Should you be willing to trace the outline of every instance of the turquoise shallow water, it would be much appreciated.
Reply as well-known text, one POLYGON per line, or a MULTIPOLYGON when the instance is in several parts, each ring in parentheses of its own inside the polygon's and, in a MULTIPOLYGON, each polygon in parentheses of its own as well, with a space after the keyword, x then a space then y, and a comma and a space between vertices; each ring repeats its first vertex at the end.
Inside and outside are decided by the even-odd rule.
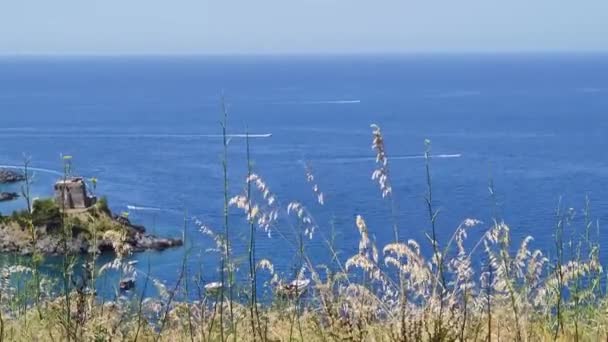
MULTIPOLYGON (((0 165, 20 165, 23 153, 31 155, 36 172, 35 195, 47 196, 61 166, 60 154, 71 154, 78 174, 99 179, 98 192, 107 196, 115 212, 129 211, 131 219, 162 235, 181 236, 185 213, 220 231, 223 200, 221 157, 220 96, 223 91, 229 110, 229 155, 230 195, 242 192, 246 173, 244 131, 260 135, 250 140, 255 171, 265 179, 283 207, 295 199, 309 207, 319 227, 307 247, 315 262, 327 263, 330 257, 324 242, 334 232, 342 258, 356 252, 359 241, 353 217, 361 213, 380 246, 392 238, 390 207, 370 178, 374 163, 369 124, 378 123, 385 133, 401 236, 423 241, 429 226, 424 204, 425 185, 423 151, 425 138, 432 140, 432 173, 441 239, 447 239, 463 219, 473 217, 490 223, 494 206, 487 189, 491 179, 498 193, 497 213, 509 223, 516 240, 532 234, 536 239, 532 246, 552 250, 554 214, 560 195, 564 206, 581 212, 586 194, 591 198, 592 216, 602 222, 608 218, 608 61, 604 55, 470 55, 466 56, 272 57, 214 57, 0 58, 0 165), (325 196, 325 206, 317 205, 303 170, 306 160, 313 166, 316 179, 325 196)), ((297 264, 292 228, 283 211, 271 237, 260 230, 258 238, 258 257, 271 259, 279 271, 289 275, 297 264)), ((217 280, 217 258, 205 251, 214 244, 189 221, 187 231, 191 271, 202 271, 205 281, 217 280)), ((185 248, 134 255, 143 271, 150 261, 152 275, 170 283, 176 280, 185 248)), ((236 253, 244 251, 248 226, 236 208, 230 215, 236 253)), ((23 205, 22 201, 0 205, 0 211, 5 214, 23 205)), ((568 233, 583 228, 578 219, 568 233)), ((475 241, 481 229, 469 235, 475 241)))

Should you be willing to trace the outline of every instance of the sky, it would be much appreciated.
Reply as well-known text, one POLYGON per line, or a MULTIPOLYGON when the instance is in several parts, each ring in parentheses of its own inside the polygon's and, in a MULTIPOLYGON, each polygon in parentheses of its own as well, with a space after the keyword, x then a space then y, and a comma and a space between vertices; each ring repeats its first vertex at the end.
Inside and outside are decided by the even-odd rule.
POLYGON ((466 52, 520 52, 567 51, 571 52, 608 51, 608 0, 563 1, 553 0, 233 0, 0 0, 0 54, 289 54, 466 52))

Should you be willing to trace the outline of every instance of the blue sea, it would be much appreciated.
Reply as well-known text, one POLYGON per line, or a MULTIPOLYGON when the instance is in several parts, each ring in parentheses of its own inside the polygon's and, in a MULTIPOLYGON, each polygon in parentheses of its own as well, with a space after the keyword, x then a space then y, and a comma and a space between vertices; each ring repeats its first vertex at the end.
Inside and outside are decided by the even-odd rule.
MULTIPOLYGON (((568 237, 581 235, 586 195, 590 200, 592 217, 599 223, 602 242, 608 237, 601 223, 608 220, 608 59, 606 55, 530 54, 481 55, 178 57, 0 57, 0 165, 20 166, 24 154, 30 156, 35 170, 34 196, 49 196, 62 168, 61 155, 72 155, 75 173, 99 179, 97 194, 106 195, 114 212, 129 212, 129 217, 158 235, 181 237, 185 226, 187 247, 133 255, 143 275, 149 261, 151 275, 169 284, 176 282, 184 253, 188 252, 190 274, 201 272, 204 281, 218 281, 217 257, 207 250, 216 246, 193 222, 194 217, 219 232, 223 229, 222 119, 221 98, 223 93, 228 112, 228 134, 234 134, 228 145, 229 195, 243 192, 247 170, 245 132, 261 135, 249 140, 254 171, 264 179, 284 209, 292 200, 305 204, 319 226, 305 248, 315 263, 328 264, 332 261, 326 243, 333 240, 342 261, 357 251, 359 237, 355 223, 355 215, 362 215, 380 247, 392 239, 391 205, 371 178, 375 163, 370 124, 378 124, 384 133, 400 236, 430 246, 425 236, 431 229, 426 208, 425 139, 431 140, 431 173, 439 236, 445 242, 464 218, 477 218, 485 223, 469 231, 469 241, 476 242, 495 217, 510 225, 514 243, 531 234, 535 239, 530 246, 553 254, 557 204, 576 213, 574 223, 566 228, 568 237), (312 166, 316 182, 325 196, 325 206, 318 205, 305 174, 306 163, 312 166), (487 188, 492 182, 497 196, 492 199, 487 188)), ((293 221, 284 210, 271 235, 259 230, 257 257, 272 260, 277 271, 289 279, 299 264, 293 221)), ((230 227, 236 255, 244 253, 248 230, 244 214, 234 207, 230 212, 230 227)), ((0 204, 3 215, 24 207, 23 200, 0 204)), ((242 272, 247 269, 246 258, 240 259, 242 272)), ((19 190, 15 184, 0 190, 19 190)))

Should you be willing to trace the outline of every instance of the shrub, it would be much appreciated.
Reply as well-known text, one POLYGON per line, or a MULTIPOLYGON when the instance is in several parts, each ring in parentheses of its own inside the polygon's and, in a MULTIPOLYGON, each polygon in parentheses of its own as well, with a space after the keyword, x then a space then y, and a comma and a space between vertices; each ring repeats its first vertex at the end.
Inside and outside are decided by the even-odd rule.
POLYGON ((104 195, 103 197, 100 197, 97 202, 97 208, 101 211, 109 215, 111 215, 111 212, 109 208, 107 199, 104 195))
POLYGON ((19 226, 24 227, 26 226, 28 221, 30 217, 28 212, 26 211, 28 210, 22 210, 18 211, 13 211, 13 212, 10 217, 10 221, 16 222, 19 226))
POLYGON ((58 228, 61 224, 61 214, 59 208, 53 199, 41 199, 34 201, 33 205, 32 216, 32 223, 36 226, 45 226, 49 229, 58 228))

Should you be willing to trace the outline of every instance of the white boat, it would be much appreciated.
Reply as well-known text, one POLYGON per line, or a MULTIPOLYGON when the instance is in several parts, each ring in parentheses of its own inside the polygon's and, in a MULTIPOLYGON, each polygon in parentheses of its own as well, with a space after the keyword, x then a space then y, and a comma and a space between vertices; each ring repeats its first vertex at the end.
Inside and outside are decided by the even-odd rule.
POLYGON ((217 295, 217 294, 222 287, 222 286, 221 282, 212 282, 205 285, 204 288, 207 293, 211 295, 217 295))
POLYGON ((298 297, 305 293, 310 284, 310 279, 296 279, 286 285, 280 285, 278 289, 277 288, 277 293, 281 296, 291 298, 298 297))

